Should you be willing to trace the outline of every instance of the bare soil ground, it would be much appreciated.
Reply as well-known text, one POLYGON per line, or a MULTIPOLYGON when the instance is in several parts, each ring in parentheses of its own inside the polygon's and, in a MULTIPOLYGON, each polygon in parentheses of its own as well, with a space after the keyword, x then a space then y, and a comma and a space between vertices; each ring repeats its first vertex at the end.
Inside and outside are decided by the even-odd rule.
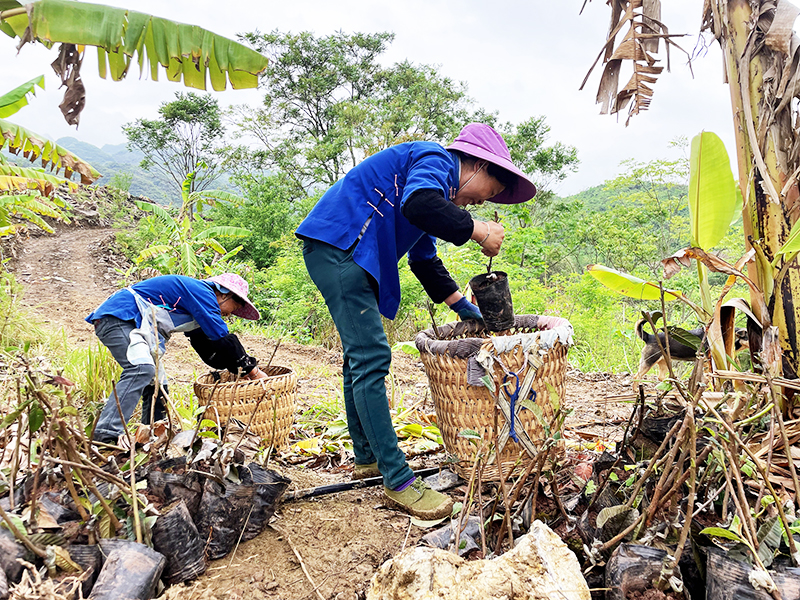
MULTIPOLYGON (((426 531, 411 525, 408 516, 384 507, 379 488, 372 488, 282 504, 271 527, 256 538, 239 546, 234 555, 212 563, 205 575, 188 585, 171 587, 166 594, 168 598, 271 599, 302 599, 306 598, 351 599, 362 597, 376 568, 403 548, 415 544, 426 531), (302 572, 301 559, 314 583, 302 572)), ((33 238, 24 242, 12 267, 25 292, 21 302, 43 323, 64 334, 71 345, 85 345, 95 340, 92 327, 82 319, 116 289, 115 258, 106 250, 113 234, 113 229, 70 227, 61 228, 56 235, 33 238)), ((572 369, 568 374, 566 405, 574 410, 567 423, 568 437, 591 444, 617 439, 621 434, 621 423, 630 414, 630 386, 622 375, 584 374, 572 369)), ((298 374, 298 409, 303 410, 336 393, 341 370, 339 352, 283 341, 272 363, 291 366, 298 374)), ((311 468, 279 461, 270 465, 292 479, 290 490, 349 480, 352 465, 311 468)), ((167 371, 174 384, 191 384, 195 376, 207 370, 181 336, 174 336, 165 359, 167 371)), ((396 354, 393 367, 398 393, 402 394, 406 405, 424 399, 427 382, 420 362, 408 355, 396 354)), ((268 359, 278 341, 251 335, 242 335, 243 343, 253 355, 268 359)), ((444 453, 415 459, 411 467, 435 466, 444 453)), ((432 404, 422 404, 422 411, 433 412, 432 404)))

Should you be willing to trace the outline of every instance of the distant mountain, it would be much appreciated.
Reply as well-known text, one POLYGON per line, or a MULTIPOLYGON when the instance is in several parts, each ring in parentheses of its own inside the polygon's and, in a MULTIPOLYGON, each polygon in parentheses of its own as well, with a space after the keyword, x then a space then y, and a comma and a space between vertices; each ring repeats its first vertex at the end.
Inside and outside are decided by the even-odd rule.
POLYGON ((174 190, 171 180, 154 171, 148 172, 138 166, 144 156, 139 152, 130 152, 124 144, 111 145, 107 144, 100 148, 72 137, 64 137, 57 140, 57 143, 89 163, 103 175, 96 185, 111 185, 115 183, 119 186, 126 176, 131 176, 129 194, 136 196, 145 196, 157 202, 165 204, 179 202, 178 192, 174 190))
POLYGON ((101 151, 117 159, 121 163, 131 160, 139 161, 143 158, 143 154, 137 151, 128 151, 126 144, 119 144, 115 145, 107 144, 101 148, 101 151))
MULTIPOLYGON (((564 198, 567 200, 580 200, 586 208, 593 212, 601 212, 606 210, 615 203, 618 197, 632 194, 640 190, 636 186, 632 185, 626 188, 617 188, 613 190, 609 190, 604 184, 591 187, 578 193, 564 198)), ((673 194, 684 195, 688 194, 688 185, 681 184, 671 188, 673 194)))

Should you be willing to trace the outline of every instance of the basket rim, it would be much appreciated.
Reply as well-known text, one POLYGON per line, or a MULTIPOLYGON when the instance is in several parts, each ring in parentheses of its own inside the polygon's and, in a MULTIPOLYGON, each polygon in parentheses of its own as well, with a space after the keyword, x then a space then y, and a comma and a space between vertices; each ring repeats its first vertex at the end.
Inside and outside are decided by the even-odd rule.
MULTIPOLYGON (((440 336, 435 335, 433 329, 429 328, 418 333, 415 338, 415 347, 423 354, 447 355, 464 358, 478 352, 483 344, 491 341, 492 337, 501 336, 478 337, 473 336, 486 332, 486 329, 475 321, 470 320, 450 323, 436 327, 440 336)), ((563 326, 573 327, 566 318, 546 315, 515 315, 514 328, 527 328, 542 331, 550 330, 563 326)), ((556 340, 555 344, 562 344, 560 340, 556 340)))
POLYGON ((245 386, 256 385, 260 386, 260 382, 269 381, 289 376, 296 375, 295 371, 291 367, 280 365, 271 365, 268 369, 284 369, 284 372, 278 373, 273 375, 269 375, 265 378, 249 380, 243 379, 236 381, 230 381, 226 382, 218 381, 213 381, 216 374, 222 372, 217 370, 213 370, 199 377, 194 383, 195 386, 212 388, 216 387, 217 389, 238 386, 245 386))

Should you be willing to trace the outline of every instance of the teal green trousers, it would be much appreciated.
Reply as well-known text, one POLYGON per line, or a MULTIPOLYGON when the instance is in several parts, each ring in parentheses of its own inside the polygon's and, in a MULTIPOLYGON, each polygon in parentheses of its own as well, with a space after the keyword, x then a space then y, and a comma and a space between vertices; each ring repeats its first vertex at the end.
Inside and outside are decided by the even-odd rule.
POLYGON ((392 423, 384 378, 388 375, 391 361, 391 352, 381 320, 376 295, 367 272, 353 261, 353 249, 343 251, 323 242, 305 239, 303 253, 307 269, 313 281, 322 294, 340 336, 343 348, 343 388, 347 420, 357 464, 369 464, 376 461, 386 487, 393 488, 400 486, 414 476, 401 450, 392 423))

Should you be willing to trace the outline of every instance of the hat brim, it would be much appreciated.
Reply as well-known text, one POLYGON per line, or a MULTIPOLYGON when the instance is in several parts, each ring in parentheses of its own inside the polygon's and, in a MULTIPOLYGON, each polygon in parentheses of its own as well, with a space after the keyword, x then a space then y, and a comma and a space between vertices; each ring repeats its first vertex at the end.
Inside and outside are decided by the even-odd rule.
MULTIPOLYGON (((259 320, 261 317, 259 311, 249 299, 236 290, 234 286, 239 285, 236 281, 225 281, 225 275, 217 275, 204 280, 212 283, 221 293, 232 293, 243 306, 230 314, 249 320, 259 320)), ((246 286, 244 280, 241 281, 246 286)), ((246 293, 246 287, 243 291, 246 293)))
POLYGON ((259 320, 261 317, 259 312, 252 303, 248 300, 237 296, 237 298, 244 301, 243 307, 232 312, 232 314, 241 318, 249 320, 259 320))
POLYGON ((508 171, 516 176, 517 180, 513 188, 506 188, 499 194, 488 200, 490 202, 505 204, 515 204, 525 202, 533 198, 537 191, 535 184, 510 161, 496 155, 478 146, 464 141, 458 140, 446 148, 450 150, 456 150, 480 159, 486 160, 508 171))

